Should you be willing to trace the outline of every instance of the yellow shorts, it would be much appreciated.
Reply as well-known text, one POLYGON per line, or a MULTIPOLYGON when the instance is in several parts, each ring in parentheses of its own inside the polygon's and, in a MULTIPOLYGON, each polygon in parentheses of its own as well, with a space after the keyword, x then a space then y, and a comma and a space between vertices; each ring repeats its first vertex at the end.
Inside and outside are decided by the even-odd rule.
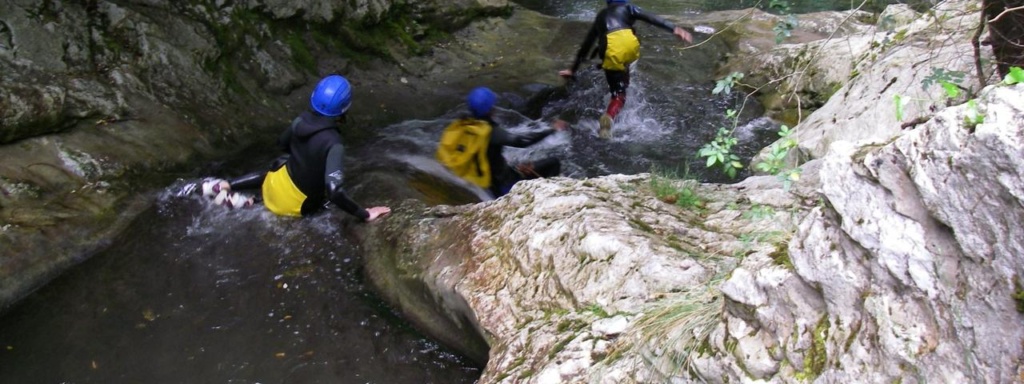
POLYGON ((301 216, 301 212, 302 206, 307 196, 296 187, 289 174, 286 166, 281 166, 279 169, 269 172, 262 185, 262 192, 265 206, 272 212, 279 215, 297 217, 301 216))
POLYGON ((630 28, 626 28, 612 32, 607 35, 607 46, 602 67, 604 70, 623 71, 633 62, 639 59, 640 47, 639 41, 630 28))

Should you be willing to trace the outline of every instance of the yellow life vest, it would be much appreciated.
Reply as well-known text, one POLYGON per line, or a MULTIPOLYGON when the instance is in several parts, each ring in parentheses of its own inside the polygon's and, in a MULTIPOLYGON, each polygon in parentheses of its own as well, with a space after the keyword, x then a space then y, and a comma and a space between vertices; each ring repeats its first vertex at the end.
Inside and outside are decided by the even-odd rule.
POLYGON ((607 45, 602 66, 604 70, 624 71, 629 64, 639 59, 640 53, 640 43, 630 27, 607 33, 607 45))
POLYGON ((478 119, 467 118, 457 120, 448 125, 442 134, 436 154, 437 160, 458 176, 483 188, 491 187, 491 169, 487 157, 487 149, 490 139, 492 128, 488 122, 478 119))

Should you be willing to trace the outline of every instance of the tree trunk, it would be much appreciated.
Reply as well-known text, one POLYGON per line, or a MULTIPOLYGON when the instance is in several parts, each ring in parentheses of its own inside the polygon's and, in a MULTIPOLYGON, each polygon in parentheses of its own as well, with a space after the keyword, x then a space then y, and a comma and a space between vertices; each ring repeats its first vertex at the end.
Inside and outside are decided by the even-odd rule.
POLYGON ((989 36, 984 43, 991 46, 997 62, 997 67, 1000 77, 1005 76, 1012 66, 1024 67, 1024 0, 983 0, 985 18, 988 20, 989 30, 989 36))

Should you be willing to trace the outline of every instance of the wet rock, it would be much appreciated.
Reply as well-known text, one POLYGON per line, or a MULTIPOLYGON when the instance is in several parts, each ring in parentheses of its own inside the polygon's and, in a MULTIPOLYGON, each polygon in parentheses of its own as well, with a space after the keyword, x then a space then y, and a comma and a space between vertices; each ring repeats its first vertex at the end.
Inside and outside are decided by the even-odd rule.
POLYGON ((7 87, 0 88, 0 123, 0 144, 9 144, 20 140, 69 130, 82 121, 91 119, 95 122, 115 122, 129 114, 129 108, 123 94, 115 89, 91 79, 75 79, 61 80, 39 74, 33 76, 39 81, 31 84, 15 83, 7 87))

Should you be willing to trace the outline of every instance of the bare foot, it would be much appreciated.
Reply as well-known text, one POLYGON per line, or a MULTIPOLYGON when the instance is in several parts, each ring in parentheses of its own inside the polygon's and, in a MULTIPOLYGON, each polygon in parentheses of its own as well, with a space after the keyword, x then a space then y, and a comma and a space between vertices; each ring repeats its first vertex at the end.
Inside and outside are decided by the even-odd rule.
POLYGON ((370 216, 366 219, 367 223, 383 217, 387 216, 392 210, 388 207, 381 206, 379 207, 372 207, 366 209, 370 216))

